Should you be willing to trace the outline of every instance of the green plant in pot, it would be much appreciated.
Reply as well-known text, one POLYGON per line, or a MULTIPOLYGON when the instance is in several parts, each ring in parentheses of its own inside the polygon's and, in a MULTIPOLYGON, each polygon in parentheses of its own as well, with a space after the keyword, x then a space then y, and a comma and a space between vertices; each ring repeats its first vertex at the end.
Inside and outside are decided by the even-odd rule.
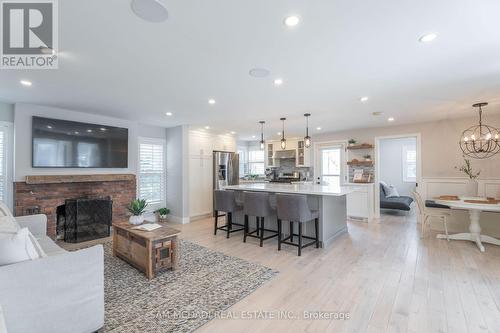
POLYGON ((138 225, 143 223, 144 222, 144 218, 143 213, 144 215, 145 210, 148 205, 145 199, 136 199, 131 202, 127 208, 128 211, 132 214, 129 219, 129 223, 133 225, 138 225))
POLYGON ((161 208, 156 211, 156 212, 161 219, 166 219, 168 214, 170 213, 170 210, 167 208, 161 208))
POLYGON ((348 142, 349 146, 352 146, 356 144, 358 142, 354 139, 349 139, 348 142))
POLYGON ((464 158, 464 163, 463 165, 459 167, 455 167, 457 170, 465 174, 469 179, 468 183, 466 187, 466 191, 468 196, 476 197, 478 194, 478 184, 477 179, 479 176, 481 172, 479 171, 475 172, 472 167, 469 159, 464 158))
POLYGON ((371 161, 371 155, 367 154, 363 156, 367 162, 370 161, 371 161))

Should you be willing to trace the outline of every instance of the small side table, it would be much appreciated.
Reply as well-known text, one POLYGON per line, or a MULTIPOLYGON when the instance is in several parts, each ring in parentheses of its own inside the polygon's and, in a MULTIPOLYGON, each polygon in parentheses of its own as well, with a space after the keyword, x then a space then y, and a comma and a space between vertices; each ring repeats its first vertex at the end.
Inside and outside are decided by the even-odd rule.
POLYGON ((157 271, 161 269, 177 269, 179 257, 179 247, 178 240, 179 230, 169 227, 162 223, 158 223, 163 227, 150 231, 144 231, 133 229, 135 226, 125 223, 113 224, 113 255, 125 261, 142 272, 144 272, 148 279, 154 278, 157 271))

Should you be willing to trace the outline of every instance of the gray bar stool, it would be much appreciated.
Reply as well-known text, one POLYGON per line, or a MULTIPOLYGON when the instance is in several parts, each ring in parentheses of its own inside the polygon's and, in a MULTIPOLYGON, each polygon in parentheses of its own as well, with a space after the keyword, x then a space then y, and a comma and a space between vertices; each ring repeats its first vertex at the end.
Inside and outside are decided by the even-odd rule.
POLYGON ((233 213, 237 212, 242 210, 242 207, 237 203, 234 191, 220 190, 214 190, 214 204, 215 216, 214 235, 217 235, 217 230, 221 230, 226 232, 226 237, 229 238, 231 233, 244 230, 244 226, 242 224, 234 223, 232 221, 233 213), (226 220, 226 224, 223 226, 218 226, 218 217, 223 216, 218 213, 222 211, 226 213, 227 217, 226 220), (233 228, 233 226, 238 226, 241 228, 233 228))
POLYGON ((263 192, 250 192, 244 191, 244 206, 243 210, 245 215, 244 221, 245 228, 243 241, 246 242, 247 237, 260 238, 260 247, 262 247, 265 240, 278 236, 277 230, 265 229, 264 222, 265 217, 275 215, 276 210, 271 206, 269 193, 263 192), (249 227, 249 216, 256 216, 256 229, 250 232, 249 227), (268 236, 263 236, 266 231, 272 234, 268 236))
POLYGON ((301 256, 301 250, 306 247, 315 244, 317 249, 319 246, 319 210, 311 210, 308 204, 307 196, 303 195, 276 194, 277 206, 278 230, 278 251, 281 250, 281 244, 286 244, 298 247, 298 256, 301 256), (315 224, 315 237, 302 236, 303 223, 314 220, 315 224), (289 236, 282 239, 282 220, 289 221, 290 223, 290 229, 289 236), (293 234, 293 224, 294 222, 298 223, 298 234, 293 234), (303 238, 313 240, 313 241, 303 245, 303 238), (294 236, 298 236, 298 243, 294 243, 293 240, 294 236))

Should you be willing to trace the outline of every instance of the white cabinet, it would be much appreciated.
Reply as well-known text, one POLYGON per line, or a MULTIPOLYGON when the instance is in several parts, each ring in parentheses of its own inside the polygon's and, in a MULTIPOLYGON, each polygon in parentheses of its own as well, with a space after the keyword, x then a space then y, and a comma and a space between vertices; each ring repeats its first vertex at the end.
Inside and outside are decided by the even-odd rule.
POLYGON ((298 142, 297 140, 297 149, 296 166, 299 167, 310 167, 312 166, 311 159, 311 147, 307 148, 306 148, 303 140, 299 140, 298 142))
POLYGON ((355 184, 344 184, 351 187, 356 190, 355 191, 347 195, 347 213, 348 217, 364 220, 368 222, 372 222, 374 217, 374 184, 365 184, 361 185, 355 184))
POLYGON ((267 141, 265 145, 265 167, 272 167, 276 166, 274 156, 275 149, 277 148, 275 142, 269 141, 267 141))
POLYGON ((212 176, 213 162, 211 156, 201 156, 199 157, 191 156, 189 160, 189 203, 190 207, 189 212, 190 217, 203 216, 212 212, 212 188, 213 184, 212 176))

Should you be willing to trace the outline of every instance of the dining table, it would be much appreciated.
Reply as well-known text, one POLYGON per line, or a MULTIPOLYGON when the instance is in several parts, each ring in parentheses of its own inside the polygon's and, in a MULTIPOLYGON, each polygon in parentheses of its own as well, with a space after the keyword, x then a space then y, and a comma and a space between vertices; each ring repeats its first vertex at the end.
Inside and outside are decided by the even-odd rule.
MULTIPOLYGON (((443 197, 433 198, 436 203, 450 207, 450 209, 463 210, 467 210, 469 214, 469 232, 449 235, 447 239, 454 240, 465 240, 475 242, 481 252, 485 252, 484 243, 500 245, 500 240, 490 236, 481 234, 480 217, 482 212, 489 212, 500 213, 500 200, 490 198, 476 197, 456 197, 450 196, 446 198, 443 197)), ((438 234, 436 238, 446 239, 447 236, 443 234, 438 234)))

